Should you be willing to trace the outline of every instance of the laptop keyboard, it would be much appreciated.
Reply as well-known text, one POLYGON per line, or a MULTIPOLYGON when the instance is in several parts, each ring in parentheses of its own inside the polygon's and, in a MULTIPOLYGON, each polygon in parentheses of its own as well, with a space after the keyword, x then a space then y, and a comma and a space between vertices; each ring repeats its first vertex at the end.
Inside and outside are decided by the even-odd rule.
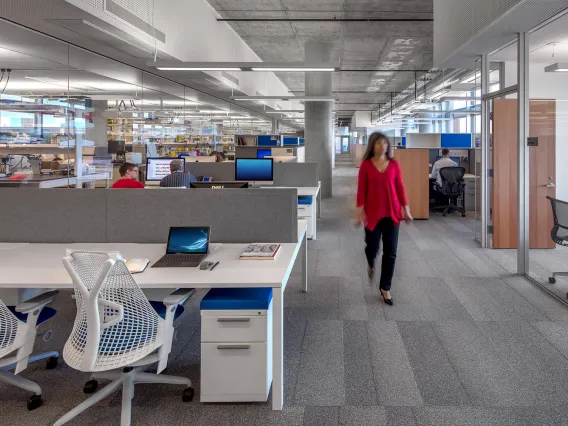
POLYGON ((203 254, 169 254, 165 255, 164 260, 169 263, 186 262, 198 262, 203 258, 203 254))

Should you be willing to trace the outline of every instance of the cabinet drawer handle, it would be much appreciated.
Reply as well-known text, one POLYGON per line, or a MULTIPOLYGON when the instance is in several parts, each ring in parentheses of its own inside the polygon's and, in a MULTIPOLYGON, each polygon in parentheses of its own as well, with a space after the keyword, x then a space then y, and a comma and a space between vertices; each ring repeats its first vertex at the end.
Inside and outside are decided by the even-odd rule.
POLYGON ((221 317, 216 319, 219 322, 250 322, 250 318, 242 317, 244 318, 236 317, 233 318, 229 317, 221 317))
POLYGON ((250 345, 218 345, 217 348, 219 350, 245 350, 250 348, 250 345))

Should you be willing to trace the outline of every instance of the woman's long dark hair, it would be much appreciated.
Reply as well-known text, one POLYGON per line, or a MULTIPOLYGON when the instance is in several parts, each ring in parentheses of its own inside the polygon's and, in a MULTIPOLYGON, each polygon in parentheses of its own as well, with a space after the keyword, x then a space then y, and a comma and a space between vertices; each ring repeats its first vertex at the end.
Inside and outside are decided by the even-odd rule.
POLYGON ((394 155, 392 145, 388 137, 384 134, 377 132, 373 132, 370 136, 368 140, 368 145, 363 160, 367 160, 374 157, 374 151, 375 145, 383 140, 387 142, 388 148, 386 153, 386 157, 390 160, 394 159, 394 155))

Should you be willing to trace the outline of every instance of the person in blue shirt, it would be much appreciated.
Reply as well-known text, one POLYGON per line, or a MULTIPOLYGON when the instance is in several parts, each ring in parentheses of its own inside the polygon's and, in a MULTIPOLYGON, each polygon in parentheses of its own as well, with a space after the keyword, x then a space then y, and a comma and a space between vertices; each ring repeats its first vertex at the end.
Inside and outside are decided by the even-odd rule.
POLYGON ((197 179, 189 173, 183 170, 183 161, 176 159, 170 162, 170 169, 171 173, 163 178, 160 182, 160 187, 165 187, 169 188, 182 187, 189 188, 191 183, 197 179))

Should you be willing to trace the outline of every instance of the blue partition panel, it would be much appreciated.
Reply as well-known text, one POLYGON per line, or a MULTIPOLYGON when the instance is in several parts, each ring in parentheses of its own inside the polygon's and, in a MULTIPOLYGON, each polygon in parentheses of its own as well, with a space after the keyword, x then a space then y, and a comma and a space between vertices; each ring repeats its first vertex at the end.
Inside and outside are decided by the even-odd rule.
POLYGON ((406 137, 402 137, 402 146, 406 146, 406 137))
POLYGON ((441 148, 460 149, 470 149, 472 146, 472 138, 471 134, 441 134, 441 148))
POLYGON ((295 146, 300 145, 300 138, 296 137, 284 137, 283 140, 283 145, 286 146, 297 145, 295 146))
POLYGON ((257 139, 258 139, 258 146, 279 146, 280 144, 280 138, 279 136, 269 135, 259 135, 257 139))

